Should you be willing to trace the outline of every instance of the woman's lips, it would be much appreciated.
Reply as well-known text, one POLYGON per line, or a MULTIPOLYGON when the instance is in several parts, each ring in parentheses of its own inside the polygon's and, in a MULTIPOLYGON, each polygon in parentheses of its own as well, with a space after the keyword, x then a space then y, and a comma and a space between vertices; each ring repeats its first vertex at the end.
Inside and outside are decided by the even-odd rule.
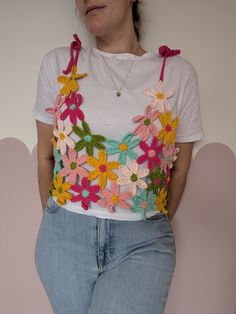
POLYGON ((87 15, 91 12, 95 11, 95 10, 104 8, 104 6, 98 7, 100 6, 93 6, 95 7, 91 7, 86 10, 86 15, 87 15))

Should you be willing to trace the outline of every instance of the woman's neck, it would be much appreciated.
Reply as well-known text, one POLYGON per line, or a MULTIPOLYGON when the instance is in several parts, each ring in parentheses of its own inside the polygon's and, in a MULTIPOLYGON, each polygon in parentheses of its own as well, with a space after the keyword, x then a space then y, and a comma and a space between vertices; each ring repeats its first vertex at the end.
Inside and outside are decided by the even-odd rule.
POLYGON ((129 34, 125 34, 127 35, 117 37, 109 35, 110 36, 97 36, 95 37, 96 41, 96 44, 97 48, 105 52, 116 53, 130 53, 134 54, 138 56, 142 56, 142 55, 147 52, 142 48, 135 35, 134 33, 134 36, 129 36, 129 34))

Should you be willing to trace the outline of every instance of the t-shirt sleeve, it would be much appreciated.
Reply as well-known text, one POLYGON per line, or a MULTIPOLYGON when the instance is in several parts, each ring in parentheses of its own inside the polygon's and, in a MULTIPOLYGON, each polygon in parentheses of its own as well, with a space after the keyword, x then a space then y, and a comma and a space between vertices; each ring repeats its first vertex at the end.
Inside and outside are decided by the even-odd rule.
POLYGON ((176 142, 191 142, 199 140, 203 137, 204 133, 203 130, 200 110, 199 93, 198 77, 195 68, 189 62, 189 67, 190 71, 189 75, 184 87, 183 94, 180 106, 179 115, 179 125, 176 131, 176 142))
POLYGON ((45 123, 49 124, 53 124, 53 115, 45 110, 49 107, 53 108, 54 106, 53 86, 52 79, 52 73, 50 73, 50 63, 48 59, 49 56, 47 52, 43 58, 40 67, 37 84, 36 99, 32 112, 33 117, 38 120, 45 123))

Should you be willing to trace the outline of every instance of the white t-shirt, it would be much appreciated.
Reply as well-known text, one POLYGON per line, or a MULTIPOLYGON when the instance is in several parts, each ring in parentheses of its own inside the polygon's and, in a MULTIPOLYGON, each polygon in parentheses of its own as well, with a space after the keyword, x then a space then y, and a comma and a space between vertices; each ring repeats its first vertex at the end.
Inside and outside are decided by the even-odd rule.
MULTIPOLYGON (((133 116, 143 115, 145 107, 153 100, 143 92, 147 87, 156 92, 163 61, 163 57, 156 53, 149 51, 141 56, 137 56, 121 91, 121 96, 117 97, 113 82, 111 77, 111 73, 118 89, 122 83, 134 56, 130 53, 114 53, 102 52, 111 71, 110 73, 98 49, 95 47, 81 46, 77 67, 77 73, 89 73, 86 77, 78 80, 79 92, 83 98, 82 109, 90 128, 92 134, 102 134, 107 138, 120 141, 129 132, 133 131, 136 126, 132 120, 133 116)), ((190 142, 199 140, 203 136, 203 132, 200 113, 198 83, 197 74, 192 64, 181 56, 167 57, 164 75, 165 92, 171 91, 175 92, 168 100, 174 118, 179 116, 179 125, 176 131, 176 142, 190 142)), ((35 119, 48 124, 53 124, 53 116, 44 110, 48 107, 54 107, 55 99, 62 86, 57 80, 67 66, 70 59, 70 47, 58 47, 46 53, 41 64, 38 80, 36 102, 32 112, 35 119)), ((84 210, 79 203, 68 201, 62 206, 71 211, 103 218, 123 220, 141 220, 140 213, 117 207, 113 213, 91 201, 89 210, 84 210)), ((109 161, 117 160, 117 156, 109 154, 109 161)), ((146 216, 151 216, 158 211, 148 211, 146 216)), ((143 154, 141 148, 137 147, 136 153, 143 154)), ((144 164, 140 165, 140 169, 145 168, 144 164)), ((122 185, 123 192, 127 189, 122 185)), ((70 120, 67 116, 65 123, 70 120)), ((86 165, 88 170, 93 169, 86 165)), ((75 135, 73 139, 78 141, 75 135)), ((151 143, 149 138, 147 144, 151 143)))

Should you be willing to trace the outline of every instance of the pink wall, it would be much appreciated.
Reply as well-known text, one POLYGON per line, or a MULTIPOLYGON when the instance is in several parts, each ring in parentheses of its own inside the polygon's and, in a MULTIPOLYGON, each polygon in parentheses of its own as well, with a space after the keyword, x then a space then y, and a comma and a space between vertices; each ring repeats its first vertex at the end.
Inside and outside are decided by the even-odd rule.
MULTIPOLYGON (((185 192, 172 224, 176 239, 177 257, 177 262, 172 283, 167 302, 165 314, 236 314, 236 247, 235 243, 236 235, 236 160, 234 154, 227 146, 217 143, 212 143, 201 148, 192 163, 185 192)), ((36 170, 36 147, 31 154, 25 144, 14 138, 6 138, 0 141, 0 160, 1 168, 0 193, 1 197, 0 226, 0 276, 1 280, 0 291, 0 313, 15 314, 51 314, 52 311, 36 271, 34 263, 34 246, 42 214, 38 192, 36 170)))

